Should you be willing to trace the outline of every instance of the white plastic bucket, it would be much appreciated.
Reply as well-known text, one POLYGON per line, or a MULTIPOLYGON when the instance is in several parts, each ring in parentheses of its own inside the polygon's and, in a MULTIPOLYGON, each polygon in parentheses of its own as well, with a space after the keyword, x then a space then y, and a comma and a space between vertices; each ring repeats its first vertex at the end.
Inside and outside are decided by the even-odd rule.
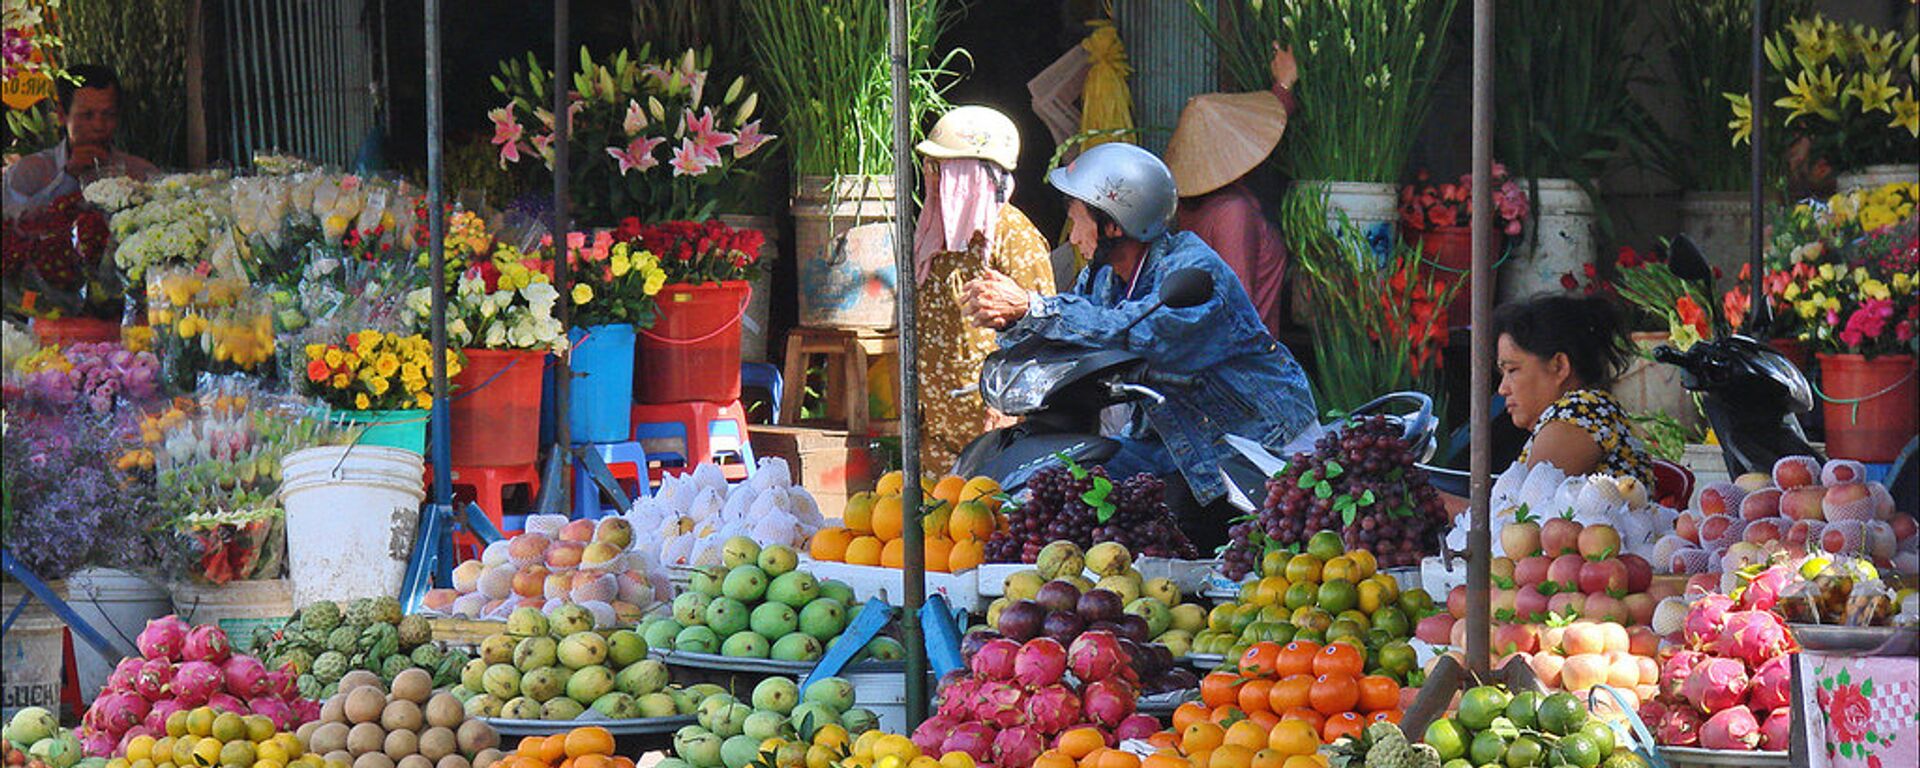
MULTIPOLYGON (((173 613, 172 599, 167 589, 131 572, 109 568, 92 568, 73 573, 68 580, 68 603, 79 618, 113 643, 124 643, 124 648, 134 648, 136 639, 149 620, 173 613)), ((83 644, 76 644, 76 672, 83 699, 89 703, 100 693, 114 665, 83 644)))
POLYGON ((234 651, 244 653, 253 650, 252 636, 255 628, 261 626, 277 629, 288 621, 293 611, 292 592, 288 579, 234 581, 219 585, 191 581, 177 583, 171 586, 175 612, 178 616, 192 624, 212 624, 220 627, 227 635, 234 651))
POLYGON ((288 549, 294 606, 321 600, 347 601, 356 598, 398 594, 417 533, 420 506, 424 498, 423 459, 418 453, 382 447, 360 446, 331 446, 298 451, 282 459, 283 482, 279 493, 286 512, 288 549))
MULTIPOLYGON (((1538 198, 1533 204, 1533 215, 1526 222, 1522 241, 1501 269, 1498 297, 1504 301, 1545 293, 1563 294, 1567 292, 1561 281, 1563 275, 1581 276, 1584 265, 1595 262, 1597 250, 1595 235, 1595 209, 1591 198, 1583 188, 1570 179, 1539 179, 1538 198)), ((1529 187, 1525 179, 1517 182, 1524 191, 1529 187)))
POLYGON ((1870 190, 1887 184, 1899 182, 1911 182, 1920 177, 1920 164, 1881 164, 1870 165, 1840 173, 1836 178, 1837 192, 1844 193, 1859 190, 1870 190))
MULTIPOLYGON (((0 716, 8 718, 18 709, 36 705, 56 712, 60 707, 63 675, 63 644, 65 624, 37 597, 28 605, 0 639, 0 716)), ((0 586, 0 618, 11 615, 16 606, 31 594, 23 585, 9 581, 0 586)), ((56 581, 47 583, 57 595, 66 596, 64 583, 56 581)))
POLYGON ((1700 249, 1710 265, 1719 268, 1727 280, 1733 280, 1748 260, 1751 240, 1751 209, 1749 193, 1743 192, 1686 192, 1680 199, 1681 232, 1687 235, 1700 249))
POLYGON ((1302 184, 1319 186, 1323 191, 1326 219, 1329 229, 1339 235, 1340 219, 1342 212, 1354 228, 1364 234, 1380 224, 1387 224, 1390 235, 1399 217, 1395 185, 1382 183, 1335 181, 1309 181, 1302 184))

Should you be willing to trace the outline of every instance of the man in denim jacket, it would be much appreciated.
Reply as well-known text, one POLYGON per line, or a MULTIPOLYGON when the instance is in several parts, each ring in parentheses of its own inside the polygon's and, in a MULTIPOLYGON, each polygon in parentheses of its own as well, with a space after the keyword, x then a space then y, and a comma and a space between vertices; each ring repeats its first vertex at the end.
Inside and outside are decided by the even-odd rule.
MULTIPOLYGON (((1072 163, 1049 174, 1048 182, 1068 197, 1073 244, 1094 256, 1069 293, 1045 297, 1029 293, 1008 277, 993 272, 967 285, 963 298, 975 324, 999 330, 1002 347, 1035 337, 1096 348, 1124 347, 1145 356, 1156 371, 1195 376, 1195 386, 1168 394, 1165 404, 1141 403, 1119 453, 1106 463, 1111 477, 1126 477, 1139 472, 1184 477, 1195 501, 1204 506, 1227 494, 1219 463, 1233 452, 1223 438, 1233 433, 1278 450, 1315 423, 1316 410, 1305 376, 1288 349, 1270 335, 1237 277, 1213 250, 1192 233, 1167 231, 1177 198, 1171 174, 1157 157, 1134 145, 1111 143, 1090 148, 1072 163), (1202 268, 1214 277, 1214 295, 1193 308, 1162 308, 1119 338, 1120 330, 1155 302, 1161 281, 1177 269, 1202 268)), ((1199 527, 1186 520, 1188 530, 1220 528, 1204 538, 1217 541, 1226 531, 1223 519, 1199 527)))

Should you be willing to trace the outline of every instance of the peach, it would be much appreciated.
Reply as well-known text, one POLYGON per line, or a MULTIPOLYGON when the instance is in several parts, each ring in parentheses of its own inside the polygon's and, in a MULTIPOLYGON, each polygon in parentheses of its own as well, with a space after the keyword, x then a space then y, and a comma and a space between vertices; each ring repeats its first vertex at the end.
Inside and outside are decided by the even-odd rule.
POLYGON ((551 542, 548 538, 539 534, 528 533, 510 539, 508 551, 509 560, 516 566, 520 566, 543 562, 548 548, 551 542))
POLYGON ((1449 631, 1448 645, 1458 648, 1465 648, 1465 639, 1466 621, 1455 621, 1449 631))
POLYGON ((524 566, 515 573, 512 580, 512 592, 524 598, 543 598, 546 579, 550 571, 542 565, 535 564, 524 566))
POLYGON ((1551 518, 1542 525, 1541 536, 1542 549, 1548 556, 1555 556, 1567 553, 1574 553, 1578 551, 1578 538, 1581 528, 1580 524, 1568 518, 1551 518))
POLYGON ((453 570, 452 575, 454 590, 459 593, 467 593, 475 591, 478 587, 479 579, 484 569, 483 564, 477 560, 469 560, 461 563, 453 570))
POLYGON ((1573 622, 1567 626, 1561 640, 1561 646, 1569 657, 1589 654, 1600 654, 1606 650, 1606 641, 1605 634, 1597 623, 1583 620, 1573 622))
POLYGON ((1721 515, 1734 514, 1738 511, 1740 503, 1748 492, 1739 486, 1726 482, 1715 482, 1708 485, 1698 493, 1698 510, 1706 515, 1721 515))
POLYGON ((1614 651, 1606 654, 1608 661, 1607 683, 1616 687, 1630 687, 1638 685, 1641 679, 1641 668, 1634 655, 1621 651, 1614 651))
POLYGON ((1765 488, 1749 494, 1743 498, 1739 507, 1739 516, 1749 521, 1778 516, 1782 492, 1774 488, 1765 488))
POLYGON ((1550 689, 1559 687, 1563 670, 1567 660, 1564 656, 1544 652, 1533 655, 1529 660, 1530 665, 1539 681, 1550 689))
POLYGON ((1630 636, 1627 628, 1620 623, 1613 621, 1603 621, 1598 623, 1602 636, 1607 653, 1626 653, 1630 646, 1630 636))
POLYGON ((1771 474, 1775 487, 1786 490, 1813 485, 1819 481, 1821 474, 1821 467, 1811 456, 1788 456, 1778 459, 1772 469, 1771 474))
POLYGON ((577 542, 562 540, 549 547, 546 554, 545 563, 548 568, 555 570, 569 570, 580 566, 585 545, 577 542))

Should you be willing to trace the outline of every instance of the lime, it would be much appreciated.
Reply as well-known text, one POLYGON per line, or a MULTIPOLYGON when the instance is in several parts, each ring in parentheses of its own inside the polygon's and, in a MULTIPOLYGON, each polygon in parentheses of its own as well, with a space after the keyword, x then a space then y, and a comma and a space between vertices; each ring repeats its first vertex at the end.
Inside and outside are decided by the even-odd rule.
POLYGON ((1590 720, 1579 729, 1578 733, 1585 736, 1594 742, 1601 755, 1608 755, 1614 752, 1617 743, 1616 734, 1609 724, 1600 720, 1590 720))
POLYGON ((1444 762, 1441 768, 1475 768, 1472 763, 1465 759, 1461 758, 1457 758, 1444 762))
MULTIPOLYGON (((1489 727, 1494 719, 1504 714, 1511 697, 1499 688, 1491 686, 1479 686, 1469 690, 1462 696, 1457 715, 1461 725, 1471 731, 1480 731, 1489 727)), ((1476 762, 1487 762, 1476 758, 1476 762)))
POLYGON ((1507 748, 1505 760, 1505 765, 1509 768, 1522 768, 1544 764, 1545 750, 1539 741, 1530 736, 1523 735, 1515 739, 1507 748))
POLYGON ((1322 646, 1326 645, 1327 639, 1324 630, 1304 627, 1298 629, 1293 637, 1294 641, 1309 641, 1322 646))
POLYGON ((1345 553, 1345 546, 1337 532, 1329 530, 1324 530, 1316 533, 1308 540, 1306 552, 1324 562, 1345 553))
POLYGON ((1352 609, 1340 612, 1335 616, 1336 620, 1347 620, 1352 622, 1364 630, 1372 629, 1372 624, 1371 619, 1367 614, 1356 609, 1352 609))
POLYGON ((1597 768, 1604 755, 1599 746, 1585 732, 1577 732, 1559 739, 1556 748, 1557 755, 1567 764, 1581 768, 1597 768))
POLYGON ((1451 760, 1460 758, 1467 753, 1467 735, 1457 722, 1450 718, 1440 718, 1428 725, 1424 735, 1424 741, 1435 748, 1443 760, 1451 760))
POLYGON ((1390 606, 1377 609, 1370 618, 1372 627, 1387 631, 1390 635, 1396 638, 1403 638, 1410 637, 1412 633, 1412 625, 1405 612, 1399 608, 1390 606))
POLYGON ((1398 600, 1399 607, 1409 617, 1413 619, 1423 618, 1431 613, 1434 608, 1434 602, 1430 594, 1420 587, 1402 592, 1398 600))
POLYGON ((1382 645, 1377 653, 1377 662, 1380 668, 1392 676, 1401 677, 1417 667, 1417 654, 1408 643, 1402 640, 1394 640, 1382 645))
POLYGON ((1289 621, 1284 621, 1274 622, 1274 632, 1271 641, 1284 645, 1295 639, 1297 628, 1289 621))
POLYGON ((1537 716, 1537 711, 1543 698, 1543 694, 1533 691, 1524 691, 1514 695, 1505 712, 1506 716, 1520 729, 1529 730, 1536 728, 1537 716))
POLYGON ((1578 730, 1586 723, 1587 713, 1577 697, 1565 692, 1559 692, 1548 696, 1542 701, 1538 709, 1537 720, 1540 729, 1554 735, 1565 735, 1578 730))
POLYGON ((1616 752, 1605 759, 1601 764, 1601 768, 1649 768, 1648 763, 1638 755, 1632 752, 1623 750, 1616 752))
POLYGON ((1343 579, 1330 579, 1319 586, 1317 597, 1317 605, 1330 613, 1338 614, 1356 607, 1358 600, 1357 591, 1351 582, 1343 579))
POLYGON ((1291 609, 1283 605, 1277 603, 1264 606, 1260 612, 1260 622, 1277 622, 1289 620, 1291 614, 1291 609))
POLYGON ((1290 610, 1296 610, 1303 607, 1313 605, 1317 596, 1316 586, 1313 582, 1305 581, 1294 581, 1289 587, 1284 596, 1283 601, 1286 608, 1290 610))
POLYGON ((1507 742, 1496 733, 1489 731, 1481 731, 1473 736, 1468 752, 1468 756, 1476 765, 1499 764, 1505 760, 1508 750, 1507 742))
POLYGON ((1320 579, 1320 575, 1324 559, 1303 553, 1292 557, 1288 562, 1284 576, 1291 582, 1296 583, 1304 582, 1317 583, 1320 579))
POLYGON ((1262 556, 1260 571, 1263 576, 1278 576, 1284 574, 1290 554, 1284 550, 1276 549, 1267 552, 1262 556))
POLYGON ((1328 642, 1342 640, 1348 641, 1357 647, 1364 647, 1364 630, 1347 619, 1335 620, 1325 633, 1328 642))

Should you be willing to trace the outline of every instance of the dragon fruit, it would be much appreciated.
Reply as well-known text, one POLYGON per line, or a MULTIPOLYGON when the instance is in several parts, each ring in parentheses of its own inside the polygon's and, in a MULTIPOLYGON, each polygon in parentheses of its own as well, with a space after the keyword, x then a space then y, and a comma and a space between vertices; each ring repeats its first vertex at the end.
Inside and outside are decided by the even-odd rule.
POLYGON ((125 755, 128 751, 128 747, 134 739, 144 736, 151 738, 153 734, 143 725, 128 729, 125 733, 121 734, 112 754, 119 755, 125 755))
POLYGON ((144 658, 177 661, 181 659, 186 637, 190 629, 188 624, 175 615, 169 615, 156 619, 151 619, 136 639, 136 645, 144 658))
POLYGON ((1684 640, 1690 648, 1697 650, 1709 650, 1713 642, 1719 638, 1727 615, 1733 607, 1733 599, 1719 594, 1709 594, 1695 600, 1689 609, 1682 631, 1684 640))
POLYGON ((243 655, 235 655, 227 658, 222 665, 223 678, 228 692, 236 696, 249 699, 266 694, 268 685, 267 671, 263 663, 254 657, 243 655))
POLYGON ((972 756, 977 763, 985 763, 993 759, 993 746, 998 734, 991 726, 978 722, 962 722, 954 727, 941 744, 940 752, 961 752, 972 756))
POLYGON ((1700 743, 1703 748, 1726 750, 1753 750, 1760 740, 1760 727, 1751 710, 1743 705, 1735 705, 1715 712, 1701 727, 1700 743))
POLYGON ((1762 721, 1759 729, 1761 734, 1760 749, 1772 751, 1786 751, 1789 747, 1791 724, 1791 717, 1789 709, 1782 707, 1769 712, 1766 718, 1762 721))
POLYGON ((992 725, 997 728, 1007 728, 1018 724, 1024 719, 1026 693, 1018 687, 1003 682, 991 681, 984 684, 978 696, 972 713, 975 720, 992 725))
POLYGON ((1788 655, 1783 654, 1766 661, 1755 670, 1750 678, 1748 694, 1748 705, 1756 711, 1764 712, 1778 709, 1783 710, 1789 705, 1791 694, 1791 668, 1788 655))
POLYGON ((187 661, 203 661, 215 664, 222 663, 230 654, 230 644, 225 632, 215 625, 194 626, 186 636, 182 654, 187 661))
POLYGON ((174 664, 162 659, 150 659, 141 664, 133 679, 133 690, 150 701, 158 701, 167 696, 170 683, 174 675, 174 664))
POLYGON ((940 704, 936 714, 941 717, 957 720, 963 720, 971 715, 983 685, 982 681, 970 677, 962 676, 947 684, 941 691, 940 704))
POLYGON ((224 683, 223 674, 218 666, 204 661, 190 661, 179 664, 174 671, 171 687, 174 697, 191 708, 208 703, 211 696, 222 690, 224 683))
POLYGON ((98 727, 116 740, 119 735, 143 722, 150 712, 150 703, 136 693, 121 692, 102 694, 90 709, 88 715, 98 727))
POLYGON ((1055 684, 1060 682, 1067 668, 1067 648, 1054 639, 1049 637, 1037 637, 1022 645, 1014 660, 1013 679, 1021 685, 1036 688, 1055 684))
POLYGON ((1158 719, 1148 715, 1136 714, 1125 719, 1114 730, 1114 737, 1122 741, 1132 739, 1147 739, 1161 729, 1158 719))
POLYGON ((293 700, 298 694, 297 677, 290 669, 270 670, 266 676, 266 694, 285 700, 293 700))
POLYGON ((994 765, 1013 768, 1019 766, 1031 766, 1046 748, 1046 739, 1038 732, 1028 727, 1013 727, 1000 732, 994 739, 992 752, 994 765))
POLYGON ((1768 568, 1757 575, 1742 589, 1739 601, 1739 607, 1744 610, 1770 610, 1777 602, 1781 591, 1791 580, 1792 570, 1783 564, 1768 568))
MULTIPOLYGON (((1657 718, 1650 721, 1654 728, 1656 741, 1662 745, 1687 747, 1696 746, 1699 742, 1700 732, 1703 722, 1700 714, 1691 708, 1683 705, 1663 709, 1657 718)), ((1642 715, 1644 720, 1646 716, 1644 709, 1642 715)))
POLYGON ((108 677, 104 690, 109 692, 116 691, 135 691, 134 679, 144 663, 143 659, 132 657, 122 658, 108 677))
POLYGON ((1708 658, 1696 664, 1691 675, 1682 686, 1682 695, 1703 714, 1712 714, 1740 704, 1745 700, 1748 680, 1744 665, 1740 661, 1730 658, 1708 658))
POLYGON ((1022 647, 1020 643, 1006 638, 997 638, 987 642, 977 651, 969 662, 969 668, 979 679, 991 681, 1004 681, 1012 679, 1015 671, 1015 659, 1022 647))
POLYGON ((294 709, 297 722, 302 723, 312 722, 320 718, 322 702, 315 700, 310 700, 302 698, 294 698, 290 702, 294 709))
POLYGON ((1035 690, 1025 701, 1025 722, 1044 734, 1057 734, 1080 719, 1082 702, 1079 696, 1065 686, 1051 685, 1035 690))
POLYGON ((1756 669, 1767 661, 1790 650, 1793 645, 1782 620, 1770 610, 1735 611, 1727 615, 1716 645, 1718 652, 1740 659, 1750 667, 1756 669))
POLYGON ((911 735, 910 739, 924 754, 941 754, 944 741, 952 730, 959 724, 958 720, 936 715, 923 722, 911 735))
POLYGON ((298 726, 298 718, 292 707, 284 700, 268 696, 262 696, 249 700, 247 703, 250 713, 267 717, 280 730, 288 730, 298 726))
POLYGON ((78 735, 82 753, 87 756, 94 757, 111 757, 117 740, 113 735, 96 729, 89 729, 78 735))
POLYGON ((1658 684, 1661 695, 1671 697, 1680 695, 1683 686, 1700 662, 1708 658, 1702 653, 1685 649, 1675 652, 1662 666, 1658 680, 1658 684))
POLYGON ((244 701, 229 693, 222 691, 211 694, 206 705, 217 712, 223 711, 241 715, 249 713, 249 709, 244 701))
POLYGON ((1087 684, 1082 693, 1085 712, 1090 720, 1109 729, 1114 728, 1136 711, 1137 693, 1123 681, 1107 679, 1087 684))
POLYGON ((145 720, 142 725, 148 730, 155 733, 166 733, 166 720, 173 714, 191 708, 173 698, 154 701, 145 720))
POLYGON ((1130 664, 1115 635, 1108 631, 1087 631, 1076 638, 1068 650, 1068 666, 1079 680, 1089 683, 1108 679, 1130 664))

